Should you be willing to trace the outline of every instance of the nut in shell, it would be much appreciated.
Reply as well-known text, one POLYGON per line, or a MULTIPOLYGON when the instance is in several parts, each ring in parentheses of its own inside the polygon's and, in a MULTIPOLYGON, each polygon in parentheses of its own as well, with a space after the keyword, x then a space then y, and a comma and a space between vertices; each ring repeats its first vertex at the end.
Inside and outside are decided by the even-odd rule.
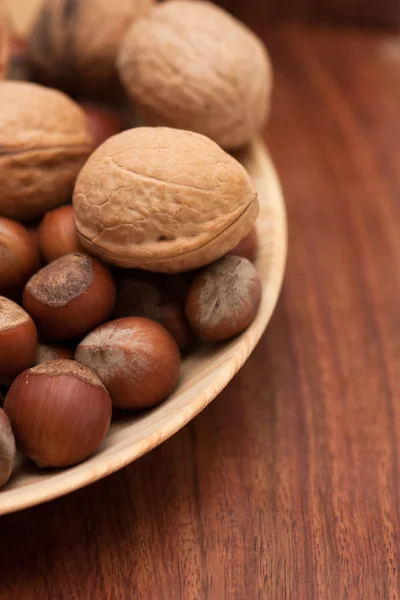
POLYGON ((172 0, 156 5, 148 19, 141 19, 134 23, 123 41, 118 59, 118 65, 121 79, 129 95, 140 108, 149 124, 167 126, 196 131, 208 136, 224 148, 233 149, 248 143, 263 126, 268 115, 272 82, 272 73, 269 59, 263 44, 248 28, 222 9, 208 2, 189 0, 172 0))
POLYGON ((239 163, 208 138, 196 133, 167 128, 142 127, 127 131, 111 138, 93 153, 78 176, 73 198, 75 222, 80 242, 90 252, 114 264, 125 267, 137 267, 147 270, 173 273, 197 268, 218 259, 235 246, 251 229, 259 210, 257 195, 247 172, 239 163))
POLYGON ((75 93, 98 94, 116 87, 118 80, 115 65, 115 61, 121 38, 134 20, 149 13, 153 0, 45 0, 31 34, 29 46, 29 56, 35 77, 43 83, 75 93))
POLYGON ((52 208, 67 201, 70 197, 77 174, 92 150, 93 142, 89 132, 86 118, 78 105, 61 92, 31 83, 15 81, 0 81, 0 104, 2 108, 0 115, 0 215, 20 220, 28 220, 40 216, 52 208))

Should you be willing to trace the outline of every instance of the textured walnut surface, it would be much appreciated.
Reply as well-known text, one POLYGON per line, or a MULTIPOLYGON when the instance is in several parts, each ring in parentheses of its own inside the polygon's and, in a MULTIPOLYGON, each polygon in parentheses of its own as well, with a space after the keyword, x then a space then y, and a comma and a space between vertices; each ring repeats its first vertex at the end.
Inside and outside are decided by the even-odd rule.
POLYGON ((0 176, 0 214, 19 219, 27 219, 39 216, 48 210, 64 202, 70 197, 76 176, 92 149, 92 139, 88 131, 86 118, 78 105, 60 92, 31 83, 8 81, 0 81, 0 88, 0 176))
POLYGON ((172 0, 155 7, 149 19, 142 19, 136 22, 129 31, 122 45, 118 61, 119 70, 123 83, 132 97, 142 108, 148 122, 154 125, 165 125, 200 132, 215 140, 220 146, 231 149, 239 147, 251 140, 265 122, 268 110, 272 76, 268 57, 262 42, 245 26, 221 9, 210 3, 187 0, 172 0))
POLYGON ((248 174, 239 163, 208 138, 196 133, 166 128, 148 128, 144 127, 127 131, 111 138, 92 155, 78 177, 74 193, 74 207, 77 230, 83 245, 99 256, 121 266, 136 267, 159 271, 174 272, 195 268, 218 258, 234 247, 250 229, 258 213, 258 201, 248 174))
POLYGON ((33 28, 29 46, 29 56, 37 77, 44 83, 54 84, 69 91, 101 91, 117 80, 115 61, 118 48, 123 35, 135 19, 145 15, 150 11, 152 0, 45 0, 43 7, 33 28))

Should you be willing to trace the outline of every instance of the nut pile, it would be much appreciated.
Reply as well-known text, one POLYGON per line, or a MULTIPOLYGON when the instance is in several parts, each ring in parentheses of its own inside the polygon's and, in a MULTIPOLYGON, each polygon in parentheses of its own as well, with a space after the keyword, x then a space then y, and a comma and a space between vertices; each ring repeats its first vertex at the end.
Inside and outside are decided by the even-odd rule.
POLYGON ((166 400, 178 385, 182 358, 203 342, 222 342, 242 332, 255 318, 262 298, 261 283, 254 264, 259 246, 255 224, 259 209, 255 187, 243 166, 227 152, 245 146, 264 125, 269 111, 272 76, 268 56, 260 40, 242 24, 213 4, 199 0, 171 0, 158 5, 149 0, 46 0, 28 40, 13 38, 3 20, 0 25, 0 382, 5 398, 0 413, 0 488, 12 474, 17 448, 40 467, 68 467, 94 454, 108 433, 113 410, 146 410, 166 400))

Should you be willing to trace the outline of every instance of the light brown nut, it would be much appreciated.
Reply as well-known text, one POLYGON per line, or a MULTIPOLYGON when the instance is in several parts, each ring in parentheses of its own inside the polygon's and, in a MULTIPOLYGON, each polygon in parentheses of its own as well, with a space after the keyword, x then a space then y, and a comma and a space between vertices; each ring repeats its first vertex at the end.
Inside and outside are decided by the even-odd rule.
POLYGON ((7 26, 2 16, 0 14, 0 79, 5 78, 8 68, 9 56, 9 35, 7 26))
POLYGON ((43 7, 33 28, 29 45, 29 56, 35 77, 41 82, 75 93, 98 94, 119 83, 115 65, 116 56, 122 37, 135 19, 147 15, 151 9, 152 0, 45 0, 43 7))
POLYGON ((249 176, 242 166, 212 141, 199 134, 167 128, 148 128, 144 127, 127 131, 111 138, 93 153, 80 173, 75 187, 73 199, 76 227, 80 241, 87 250, 114 264, 126 267, 137 267, 147 270, 166 272, 178 272, 193 269, 216 260, 236 245, 250 230, 258 214, 258 200, 249 176))
POLYGON ((31 83, 15 81, 0 81, 0 88, 0 177, 0 214, 20 220, 26 220, 40 216, 50 209, 67 201, 71 194, 76 177, 78 173, 91 151, 93 143, 87 127, 87 121, 82 111, 75 103, 62 93, 31 83))
POLYGON ((172 0, 155 7, 149 19, 141 19, 132 26, 122 44, 118 59, 118 66, 122 82, 133 100, 141 107, 147 122, 152 125, 161 125, 196 131, 209 137, 225 148, 232 149, 240 147, 251 140, 264 124, 268 113, 272 80, 269 58, 261 41, 244 25, 223 10, 210 3, 191 0, 172 0))

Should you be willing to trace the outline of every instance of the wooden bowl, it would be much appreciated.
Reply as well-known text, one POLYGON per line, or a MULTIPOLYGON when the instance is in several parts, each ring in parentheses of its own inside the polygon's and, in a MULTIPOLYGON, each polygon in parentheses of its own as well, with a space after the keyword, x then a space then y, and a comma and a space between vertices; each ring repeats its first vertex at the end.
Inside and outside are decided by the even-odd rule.
POLYGON ((160 406, 138 417, 127 416, 114 422, 105 441, 96 454, 83 463, 65 470, 39 470, 21 459, 10 481, 0 492, 0 514, 12 512, 50 500, 89 484, 118 470, 154 448, 179 430, 209 404, 229 382, 248 357, 261 337, 272 314, 281 288, 286 258, 286 222, 284 204, 278 180, 270 160, 261 142, 256 140, 249 148, 237 154, 237 158, 245 165, 257 186, 261 208, 257 223, 260 245, 256 265, 263 284, 263 297, 259 312, 254 322, 243 334, 228 343, 206 346, 189 356, 183 363, 181 381, 174 394, 160 406))

